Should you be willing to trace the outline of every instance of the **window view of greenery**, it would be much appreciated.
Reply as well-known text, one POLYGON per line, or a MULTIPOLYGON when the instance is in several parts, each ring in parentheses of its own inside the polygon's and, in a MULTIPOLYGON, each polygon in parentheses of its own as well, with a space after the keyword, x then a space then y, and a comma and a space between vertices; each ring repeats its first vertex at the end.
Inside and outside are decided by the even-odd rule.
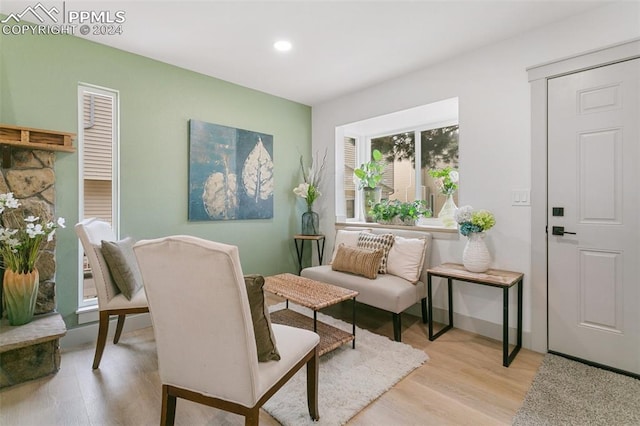
MULTIPOLYGON (((371 139, 371 151, 377 149, 382 152, 386 166, 382 189, 382 199, 405 201, 413 201, 417 198, 426 201, 428 206, 436 216, 445 201, 446 197, 440 193, 435 183, 435 179, 428 174, 429 170, 447 167, 458 169, 458 138, 459 130, 457 125, 417 132, 411 131, 371 139), (420 168, 420 174, 416 176, 416 166, 420 168), (419 135, 420 145, 416 145, 416 139, 419 135), (419 157, 415 158, 418 151, 419 157)), ((345 191, 347 173, 345 156, 345 191)), ((456 191, 454 201, 458 203, 456 191)))

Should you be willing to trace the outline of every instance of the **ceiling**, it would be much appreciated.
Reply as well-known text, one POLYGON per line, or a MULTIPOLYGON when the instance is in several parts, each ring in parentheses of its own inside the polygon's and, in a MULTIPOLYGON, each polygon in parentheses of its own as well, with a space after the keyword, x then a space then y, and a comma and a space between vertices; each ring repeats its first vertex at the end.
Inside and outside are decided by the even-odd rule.
MULTIPOLYGON (((124 11, 126 20, 122 25, 122 35, 86 35, 91 40, 304 104, 315 105, 413 71, 515 35, 604 5, 611 1, 595 0, 545 1, 541 0, 355 1, 241 1, 68 1, 64 2, 65 10, 124 11), (293 42, 293 49, 287 53, 275 52, 272 44, 283 37, 293 42)), ((4 0, 0 9, 4 13, 16 12, 35 1, 17 2, 4 0)), ((64 3, 41 1, 46 5, 64 3)))

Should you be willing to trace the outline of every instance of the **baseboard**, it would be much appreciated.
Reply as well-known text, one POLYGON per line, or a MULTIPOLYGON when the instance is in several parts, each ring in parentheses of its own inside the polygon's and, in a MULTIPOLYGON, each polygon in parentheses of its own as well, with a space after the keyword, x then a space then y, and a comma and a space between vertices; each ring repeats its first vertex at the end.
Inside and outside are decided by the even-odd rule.
MULTIPOLYGON (((460 329, 493 339, 502 341, 502 335, 503 331, 502 324, 498 324, 491 322, 459 314, 454 311, 454 327, 460 329)), ((433 313, 435 322, 442 324, 448 322, 448 310, 433 307, 433 313)), ((522 348, 532 349, 532 340, 531 333, 523 330, 522 337, 522 348)), ((421 306, 418 303, 403 312, 420 317, 421 317, 421 306)), ((515 327, 509 326, 509 340, 511 344, 515 344, 517 331, 515 327)))
MULTIPOLYGON (((454 327, 497 340, 502 340, 502 325, 463 315, 454 312, 454 327)), ((98 332, 98 322, 68 330, 66 335, 60 339, 60 344, 62 349, 66 349, 90 343, 95 344, 98 332)), ((124 332, 145 328, 151 326, 151 320, 148 313, 142 314, 128 315, 125 323, 124 332)), ((448 322, 448 313, 445 309, 433 308, 435 322, 442 323, 448 322)), ((421 318, 421 306, 417 304, 404 311, 404 312, 421 318)), ((531 333, 523 331, 523 347, 531 350, 531 333)), ((112 338, 115 332, 117 318, 114 316, 110 322, 108 338, 112 338)), ((516 329, 510 326, 509 330, 510 342, 515 342, 516 336, 516 329)))
MULTIPOLYGON (((68 330, 65 336, 60 339, 60 345, 62 349, 67 349, 91 343, 95 345, 98 333, 98 323, 96 322, 68 330)), ((152 326, 149 313, 142 313, 144 314, 127 315, 124 326, 123 333, 152 326)), ((115 333, 117 318, 115 315, 109 324, 108 339, 112 338, 115 333)))

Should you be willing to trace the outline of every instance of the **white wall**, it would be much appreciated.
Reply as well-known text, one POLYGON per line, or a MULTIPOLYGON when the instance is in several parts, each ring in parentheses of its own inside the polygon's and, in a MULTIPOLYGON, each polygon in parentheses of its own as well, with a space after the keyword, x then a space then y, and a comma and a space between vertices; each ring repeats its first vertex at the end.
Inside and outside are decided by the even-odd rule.
MULTIPOLYGON (((640 2, 619 2, 463 55, 443 63, 384 83, 345 97, 314 106, 312 112, 312 134, 313 152, 323 152, 328 147, 328 158, 335 158, 335 127, 349 123, 453 97, 459 98, 461 206, 469 204, 477 208, 489 209, 496 215, 497 225, 488 232, 487 242, 494 259, 493 267, 525 272, 524 309, 524 346, 546 352, 546 339, 534 339, 537 343, 532 346, 531 287, 547 283, 533 283, 526 279, 531 274, 531 208, 511 206, 511 190, 531 188, 531 101, 526 69, 532 66, 635 38, 640 37, 640 2)), ((457 314, 496 324, 502 323, 502 298, 499 290, 459 282, 454 285, 454 309, 457 314)), ((328 234, 327 251, 332 249, 335 216, 333 175, 328 174, 323 185, 323 195, 320 199, 321 227, 328 234)), ((435 264, 447 261, 460 263, 465 237, 454 240, 436 240, 431 262, 435 264)), ((435 307, 445 307, 445 286, 439 286, 434 299, 435 307)), ((546 201, 533 199, 534 206, 546 201)))

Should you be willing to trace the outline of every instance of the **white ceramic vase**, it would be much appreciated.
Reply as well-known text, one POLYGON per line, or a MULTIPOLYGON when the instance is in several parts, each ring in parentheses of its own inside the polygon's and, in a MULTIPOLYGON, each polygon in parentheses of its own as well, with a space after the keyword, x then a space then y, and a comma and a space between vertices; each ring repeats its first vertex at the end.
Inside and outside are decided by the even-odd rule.
POLYGON ((488 270, 491 263, 491 256, 484 240, 485 234, 481 232, 469 234, 467 242, 463 252, 463 264, 466 269, 471 272, 484 272, 488 270))

